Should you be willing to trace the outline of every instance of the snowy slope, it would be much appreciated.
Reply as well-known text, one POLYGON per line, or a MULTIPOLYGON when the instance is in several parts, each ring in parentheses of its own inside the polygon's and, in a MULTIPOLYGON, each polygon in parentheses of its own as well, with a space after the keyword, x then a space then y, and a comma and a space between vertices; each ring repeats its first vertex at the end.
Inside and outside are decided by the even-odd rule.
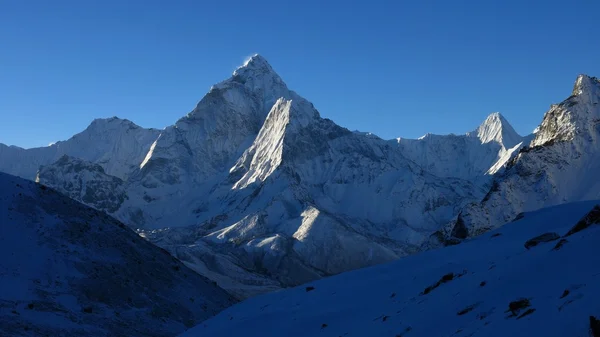
POLYGON ((598 200, 564 205, 526 214, 520 220, 460 245, 425 252, 383 265, 346 273, 310 283, 296 288, 276 292, 247 300, 228 309, 183 334, 182 337, 213 336, 288 336, 292 337, 313 336, 351 337, 390 336, 414 337, 447 336, 503 336, 587 337, 591 315, 600 318, 600 271, 594 267, 600 265, 600 208, 598 200), (572 227, 581 231, 572 233, 572 227))
POLYGON ((193 272, 163 250, 145 241, 118 221, 31 181, 0 173, 0 307, 0 336, 172 336, 213 315, 234 302, 227 293, 205 278, 193 272))
POLYGON ((65 141, 61 141, 46 147, 27 149, 0 144, 0 171, 28 179, 34 180, 40 166, 52 164, 64 155, 75 157, 98 164, 109 174, 125 180, 143 159, 153 142, 159 135, 160 130, 141 128, 130 121, 114 117, 106 119, 95 119, 87 129, 65 141))
POLYGON ((530 145, 519 150, 517 156, 510 161, 505 172, 497 176, 489 192, 481 202, 470 204, 462 210, 458 218, 446 227, 447 233, 451 228, 462 227, 472 236, 503 224, 511 220, 519 213, 569 202, 598 199, 600 195, 600 182, 597 177, 600 170, 600 97, 600 82, 596 79, 581 74, 574 85, 573 94, 561 103, 553 105, 545 115, 530 145))

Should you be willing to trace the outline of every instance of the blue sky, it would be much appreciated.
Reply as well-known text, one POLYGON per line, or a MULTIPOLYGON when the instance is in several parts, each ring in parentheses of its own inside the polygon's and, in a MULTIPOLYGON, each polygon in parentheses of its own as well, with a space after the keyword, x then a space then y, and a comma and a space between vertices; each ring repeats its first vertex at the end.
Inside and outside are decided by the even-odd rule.
POLYGON ((600 76, 600 50, 597 15, 600 11, 600 0, 546 1, 474 1, 254 1, 137 0, 123 1, 36 0, 0 1, 0 142, 25 147, 42 146, 54 141, 66 139, 85 128, 94 118, 116 116, 129 119, 142 126, 163 128, 189 112, 215 82, 225 79, 250 54, 259 53, 265 56, 290 87, 315 104, 321 114, 348 128, 373 132, 385 138, 418 137, 426 133, 462 133, 472 130, 491 112, 500 111, 521 134, 529 133, 539 122, 550 105, 568 97, 577 73, 600 76))

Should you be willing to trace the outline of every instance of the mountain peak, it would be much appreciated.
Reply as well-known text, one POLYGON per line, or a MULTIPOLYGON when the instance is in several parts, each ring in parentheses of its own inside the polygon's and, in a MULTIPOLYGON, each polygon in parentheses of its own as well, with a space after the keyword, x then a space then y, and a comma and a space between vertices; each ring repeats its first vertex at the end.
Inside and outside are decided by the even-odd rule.
MULTIPOLYGON (((288 99, 294 98, 293 92, 289 90, 287 86, 278 74, 274 70, 265 58, 258 54, 255 54, 247 59, 244 63, 234 71, 231 77, 211 87, 209 94, 222 96, 224 92, 230 92, 224 96, 227 100, 231 100, 232 104, 239 106, 242 97, 246 97, 255 102, 259 102, 259 107, 245 110, 250 111, 258 111, 262 120, 266 116, 272 106, 281 97, 288 99)), ((198 113, 200 104, 190 115, 194 115, 198 113)))
POLYGON ((234 71, 234 75, 239 72, 244 70, 245 69, 255 69, 253 70, 260 69, 269 71, 273 71, 272 67, 264 57, 258 54, 254 54, 246 59, 243 64, 236 69, 236 71, 234 71))
POLYGON ((520 142, 522 137, 517 133, 506 119, 498 112, 494 112, 489 115, 476 131, 477 137, 484 143, 495 141, 502 144, 507 148, 511 148, 520 142))
POLYGON ((577 78, 574 85, 572 93, 573 96, 590 95, 600 95, 600 81, 598 78, 589 76, 584 74, 580 74, 577 78))
POLYGON ((246 61, 234 71, 232 77, 213 86, 210 90, 217 89, 226 89, 241 84, 253 91, 260 91, 264 94, 271 93, 275 96, 268 99, 272 105, 279 97, 287 97, 288 91, 287 87, 283 81, 264 57, 258 54, 254 55, 246 59, 246 61))
POLYGON ((254 55, 246 59, 246 61, 233 72, 233 77, 240 77, 245 79, 252 78, 261 77, 265 77, 265 76, 274 78, 278 80, 278 82, 281 81, 278 74, 274 70, 267 60, 262 56, 258 54, 254 54, 254 55))
POLYGON ((578 134, 587 133, 588 137, 596 134, 596 122, 600 117, 600 109, 596 106, 600 101, 600 81, 598 78, 589 76, 581 73, 577 78, 574 84, 572 95, 559 104, 553 104, 544 116, 542 123, 538 126, 535 139, 531 143, 532 147, 546 144, 551 141, 564 140, 572 140, 578 134))
POLYGON ((95 128, 115 128, 123 126, 135 128, 139 128, 139 126, 127 119, 123 119, 115 116, 108 118, 97 118, 92 121, 89 126, 95 128))
POLYGON ((503 127, 506 126, 511 127, 510 124, 502 114, 498 112, 494 112, 490 114, 489 114, 484 121, 480 126, 480 128, 492 125, 499 125, 503 127))

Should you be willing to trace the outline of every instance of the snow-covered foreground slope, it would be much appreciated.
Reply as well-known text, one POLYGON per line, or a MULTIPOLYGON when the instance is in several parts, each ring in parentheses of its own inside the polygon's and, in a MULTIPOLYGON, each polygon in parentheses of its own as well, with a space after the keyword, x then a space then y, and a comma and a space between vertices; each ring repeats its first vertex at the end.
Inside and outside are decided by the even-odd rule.
POLYGON ((103 213, 87 207, 44 186, 0 172, 0 279, 0 336, 172 336, 220 311, 235 302, 226 292, 207 279, 195 273, 165 251, 144 240, 121 223, 103 213))
POLYGON ((379 336, 401 337, 462 336, 504 336, 587 337, 590 326, 590 316, 600 317, 600 245, 600 201, 590 201, 557 206, 526 214, 518 220, 499 229, 458 245, 425 252, 390 263, 346 273, 317 281, 299 287, 252 298, 230 308, 183 334, 184 337, 209 336, 213 337, 246 336, 250 337, 287 336, 293 337, 332 336, 362 337, 379 336))

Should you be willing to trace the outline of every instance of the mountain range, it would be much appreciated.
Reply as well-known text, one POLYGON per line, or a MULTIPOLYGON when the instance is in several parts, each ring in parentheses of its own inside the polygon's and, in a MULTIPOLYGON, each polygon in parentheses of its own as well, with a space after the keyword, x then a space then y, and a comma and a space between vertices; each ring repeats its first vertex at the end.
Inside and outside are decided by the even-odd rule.
POLYGON ((459 243, 516 219, 521 213, 569 202, 600 199, 600 187, 597 182, 600 82, 583 74, 577 78, 572 95, 547 111, 533 135, 520 136, 500 113, 490 114, 479 127, 463 135, 426 135, 418 139, 382 139, 372 134, 348 130, 321 116, 314 106, 289 88, 264 58, 256 54, 234 72, 230 78, 213 86, 192 111, 164 130, 145 129, 120 118, 96 119, 87 129, 67 140, 44 148, 24 149, 0 144, 0 171, 35 180, 89 206, 113 216, 240 299, 359 268, 387 262, 425 250, 459 243))

